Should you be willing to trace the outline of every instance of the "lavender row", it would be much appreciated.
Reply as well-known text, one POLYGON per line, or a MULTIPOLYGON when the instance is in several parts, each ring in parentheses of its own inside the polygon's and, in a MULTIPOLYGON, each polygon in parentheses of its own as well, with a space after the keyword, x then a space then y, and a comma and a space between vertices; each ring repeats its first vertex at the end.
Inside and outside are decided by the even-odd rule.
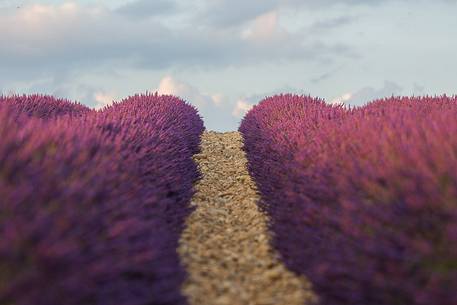
POLYGON ((375 101, 363 107, 348 109, 327 104, 322 100, 305 96, 279 95, 264 100, 246 115, 240 127, 244 137, 250 172, 254 177, 262 196, 261 206, 270 216, 275 246, 290 269, 309 278, 320 298, 320 304, 383 305, 391 304, 452 305, 457 303, 457 96, 394 98, 375 101))
POLYGON ((81 116, 92 111, 91 109, 77 102, 73 102, 68 100, 45 95, 34 94, 32 95, 26 95, 0 96, 0 105, 7 106, 17 115, 21 114, 30 117, 36 117, 45 120, 52 119, 61 116, 81 116))
POLYGON ((198 149, 199 139, 204 124, 194 108, 176 97, 147 94, 133 96, 98 112, 67 102, 60 102, 48 97, 28 97, 2 98, 0 104, 0 223, 0 304, 29 305, 78 304, 187 304, 179 290, 185 275, 176 252, 179 237, 185 218, 190 212, 189 202, 192 195, 192 184, 198 177, 198 171, 191 157, 198 149))

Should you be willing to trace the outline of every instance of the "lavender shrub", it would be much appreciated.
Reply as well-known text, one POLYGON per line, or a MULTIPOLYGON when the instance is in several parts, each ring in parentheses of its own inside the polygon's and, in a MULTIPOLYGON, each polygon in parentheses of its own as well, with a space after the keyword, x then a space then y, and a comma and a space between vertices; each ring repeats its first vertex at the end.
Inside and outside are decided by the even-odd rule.
POLYGON ((43 119, 51 119, 56 117, 65 115, 74 116, 79 116, 93 111, 80 103, 68 101, 69 100, 55 98, 51 96, 36 94, 31 95, 0 96, 0 105, 7 106, 15 109, 15 113, 23 113, 30 117, 37 117, 43 119))
POLYGON ((0 304, 28 305, 81 304, 187 304, 179 291, 185 275, 176 252, 179 235, 185 218, 190 211, 189 202, 192 195, 192 184, 199 176, 191 157, 197 150, 203 123, 194 108, 175 97, 146 94, 134 96, 98 112, 92 111, 83 116, 65 116, 46 121, 34 117, 27 119, 17 115, 17 108, 0 107, 0 245, 0 304))
POLYGON ((261 205, 270 215, 275 244, 289 268, 308 277, 319 295, 321 304, 381 305, 404 304, 428 304, 457 305, 457 137, 457 97, 392 98, 375 101, 364 107, 349 109, 325 104, 322 100, 301 96, 279 95, 263 101, 246 115, 240 127, 244 137, 250 171, 257 183, 263 199, 261 205))

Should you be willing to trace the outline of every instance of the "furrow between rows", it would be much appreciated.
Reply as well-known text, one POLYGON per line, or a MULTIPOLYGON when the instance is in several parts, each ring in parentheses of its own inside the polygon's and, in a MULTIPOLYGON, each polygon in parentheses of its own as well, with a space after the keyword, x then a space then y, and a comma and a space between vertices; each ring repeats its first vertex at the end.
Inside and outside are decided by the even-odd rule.
POLYGON ((267 225, 268 217, 257 208, 258 197, 255 184, 248 173, 246 157, 242 149, 242 137, 238 132, 222 133, 208 132, 203 134, 201 142, 201 152, 194 157, 201 171, 202 178, 196 185, 196 192, 192 200, 195 209, 188 219, 180 243, 179 251, 182 261, 188 272, 188 278, 182 289, 183 293, 192 305, 237 305, 258 305, 279 304, 298 305, 313 303, 315 297, 310 291, 309 284, 305 278, 296 276, 283 266, 271 246, 267 225))

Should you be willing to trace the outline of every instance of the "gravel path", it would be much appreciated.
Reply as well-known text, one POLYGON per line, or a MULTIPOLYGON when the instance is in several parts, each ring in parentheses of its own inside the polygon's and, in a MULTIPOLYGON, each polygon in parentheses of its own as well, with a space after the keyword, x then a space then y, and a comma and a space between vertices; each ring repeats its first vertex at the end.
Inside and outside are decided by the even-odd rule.
POLYGON ((258 197, 255 186, 248 173, 246 166, 246 160, 242 147, 242 136, 237 132, 224 133, 206 132, 202 136, 201 153, 193 157, 199 165, 203 177, 196 185, 197 191, 191 202, 196 208, 187 221, 185 230, 182 235, 179 250, 182 261, 188 272, 189 276, 182 289, 191 305, 295 305, 312 304, 314 299, 306 280, 295 275, 289 271, 278 261, 276 253, 270 248, 266 215, 259 211, 256 204, 258 197))

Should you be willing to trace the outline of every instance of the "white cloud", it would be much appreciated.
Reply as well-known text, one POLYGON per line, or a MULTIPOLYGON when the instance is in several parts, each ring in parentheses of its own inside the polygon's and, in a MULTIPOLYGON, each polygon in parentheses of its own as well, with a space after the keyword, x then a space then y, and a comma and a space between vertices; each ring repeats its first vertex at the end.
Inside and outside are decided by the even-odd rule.
POLYGON ((159 86, 156 91, 160 94, 167 95, 165 94, 174 95, 180 97, 197 106, 203 107, 209 104, 220 105, 223 100, 223 96, 220 94, 209 94, 203 93, 197 88, 184 81, 178 80, 170 76, 165 76, 160 82, 159 86))
POLYGON ((288 35, 286 30, 280 26, 279 19, 279 14, 277 10, 274 10, 257 17, 247 25, 247 27, 242 31, 241 35, 242 39, 249 41, 258 42, 265 42, 277 40, 286 39, 288 35))
POLYGON ((147 17, 164 15, 176 13, 178 9, 176 2, 171 0, 134 0, 126 3, 119 7, 116 11, 121 14, 129 16, 133 18, 145 18, 147 17))
POLYGON ((234 109, 233 110, 232 115, 236 117, 243 117, 248 111, 252 109, 254 105, 250 104, 246 99, 239 99, 236 104, 234 109))
MULTIPOLYGON (((329 55, 346 57, 347 53, 332 48, 336 46, 307 39, 300 33, 288 33, 279 23, 279 11, 274 9, 253 18, 241 27, 211 27, 203 26, 203 20, 191 19, 194 15, 190 9, 188 18, 192 23, 181 22, 176 25, 160 18, 131 18, 100 4, 87 5, 76 2, 67 2, 63 4, 45 4, 25 5, 19 9, 0 11, 0 37, 9 43, 0 44, 0 67, 17 71, 17 67, 32 70, 38 70, 42 73, 49 71, 78 69, 106 65, 110 67, 152 69, 175 67, 191 68, 196 66, 219 67, 251 65, 261 62, 269 63, 307 59, 319 59, 329 55)), ((143 1, 134 3, 141 5, 143 1)))
POLYGON ((224 97, 222 94, 214 94, 210 96, 212 97, 211 98, 215 105, 219 106, 223 103, 225 98, 224 97))
POLYGON ((12 33, 21 33, 27 36, 22 38, 30 38, 34 35, 39 35, 43 38, 52 38, 46 35, 48 30, 53 35, 66 35, 73 34, 64 31, 73 28, 79 27, 71 23, 83 19, 103 17, 108 11, 98 6, 82 6, 74 2, 67 2, 59 5, 53 5, 37 4, 27 5, 16 10, 15 14, 10 14, 2 17, 1 24, 15 25, 15 28, 2 30, 5 34, 12 33))
POLYGON ((368 86, 361 89, 352 93, 347 93, 337 98, 333 99, 330 103, 335 104, 339 104, 341 103, 349 105, 362 105, 372 101, 376 99, 382 98, 389 97, 393 95, 398 95, 402 92, 403 88, 395 82, 385 81, 383 87, 379 88, 370 87, 368 86))
POLYGON ((96 103, 94 108, 96 109, 100 109, 104 108, 104 107, 112 104, 115 99, 114 99, 113 95, 102 92, 98 92, 94 93, 94 99, 96 103))
POLYGON ((350 93, 346 93, 339 97, 335 98, 330 101, 330 104, 345 104, 349 101, 350 101, 353 95, 350 93))
MULTIPOLYGON (((208 0, 199 2, 207 5, 203 5, 203 13, 198 16, 201 19, 206 20, 209 24, 217 26, 238 26, 255 18, 274 10, 279 11, 289 10, 294 12, 306 9, 307 11, 312 10, 321 9, 329 11, 335 7, 350 8, 361 6, 371 6, 389 2, 393 0, 208 0)), ((443 1, 455 1, 453 0, 440 0, 443 1)))

